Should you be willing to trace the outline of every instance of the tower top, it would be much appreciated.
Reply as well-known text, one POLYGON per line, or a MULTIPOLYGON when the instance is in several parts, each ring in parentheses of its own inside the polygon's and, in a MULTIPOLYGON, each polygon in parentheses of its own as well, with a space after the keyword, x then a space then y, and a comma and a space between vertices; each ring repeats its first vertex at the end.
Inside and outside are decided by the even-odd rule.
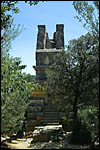
POLYGON ((38 29, 37 40, 37 44, 36 49, 54 49, 52 48, 59 49, 64 48, 64 24, 56 24, 56 32, 53 33, 53 39, 49 39, 48 34, 46 31, 46 26, 44 25, 38 25, 38 29))

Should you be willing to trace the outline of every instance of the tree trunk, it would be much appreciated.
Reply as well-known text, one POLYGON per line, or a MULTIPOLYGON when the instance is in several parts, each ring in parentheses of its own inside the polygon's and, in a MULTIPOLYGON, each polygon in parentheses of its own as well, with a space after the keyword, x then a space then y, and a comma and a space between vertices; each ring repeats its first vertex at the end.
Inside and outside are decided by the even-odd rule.
POLYGON ((74 130, 75 132, 78 127, 79 123, 77 114, 78 110, 77 106, 78 100, 78 96, 76 96, 74 100, 73 107, 73 132, 74 134, 74 130))

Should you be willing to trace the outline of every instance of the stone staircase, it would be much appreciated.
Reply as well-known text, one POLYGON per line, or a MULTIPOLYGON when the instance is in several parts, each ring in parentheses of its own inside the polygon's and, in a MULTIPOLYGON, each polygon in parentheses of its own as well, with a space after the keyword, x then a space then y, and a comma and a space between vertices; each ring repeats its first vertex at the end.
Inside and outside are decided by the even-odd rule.
POLYGON ((42 122, 43 125, 55 125, 59 124, 60 120, 59 116, 59 112, 57 112, 57 111, 54 106, 53 106, 50 104, 47 105, 46 104, 43 110, 44 114, 44 116, 42 122))
POLYGON ((45 97, 34 97, 36 96, 32 97, 29 100, 29 105, 27 111, 27 116, 26 125, 25 129, 26 127, 26 132, 29 132, 34 130, 35 126, 44 125, 42 126, 47 125, 58 125, 60 124, 60 120, 59 113, 53 105, 50 102, 49 103, 45 97))
POLYGON ((26 127, 26 132, 33 131, 35 126, 40 125, 41 121, 43 118, 43 111, 42 111, 44 107, 45 99, 44 97, 31 97, 29 100, 29 105, 27 110, 27 114, 26 127))

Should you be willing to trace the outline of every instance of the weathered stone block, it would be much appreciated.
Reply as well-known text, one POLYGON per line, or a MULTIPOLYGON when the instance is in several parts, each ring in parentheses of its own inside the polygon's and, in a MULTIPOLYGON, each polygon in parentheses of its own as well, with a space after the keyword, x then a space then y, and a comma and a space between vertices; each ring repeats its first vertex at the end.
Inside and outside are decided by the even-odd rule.
POLYGON ((34 126, 32 125, 36 123, 36 120, 29 120, 29 118, 26 122, 26 126, 34 126))
MULTIPOLYGON (((29 131, 34 131, 34 126, 29 127, 31 126, 28 126, 27 128, 26 126, 25 133, 31 132, 29 131)), ((31 136, 32 138, 33 134, 29 135, 31 134, 27 135, 26 134, 22 137, 27 138, 31 136)))
POLYGON ((27 120, 26 123, 26 128, 29 127, 33 127, 40 124, 40 121, 38 120, 27 120))
POLYGON ((42 113, 38 113, 37 116, 37 120, 42 120, 44 116, 44 114, 42 113))
POLYGON ((55 34, 56 38, 56 48, 59 49, 64 48, 64 25, 62 24, 57 24, 56 27, 56 36, 55 34))
POLYGON ((64 48, 64 24, 57 24, 56 27, 56 32, 54 32, 53 37, 53 39, 49 39, 48 34, 46 31, 46 26, 44 25, 38 25, 38 29, 37 42, 37 47, 35 48, 40 49, 46 49, 44 48, 48 49, 57 48, 57 49, 64 48))
POLYGON ((27 118, 31 118, 36 119, 36 113, 27 113, 27 118))
POLYGON ((31 144, 35 142, 48 142, 51 138, 51 136, 57 135, 59 132, 60 134, 63 133, 62 128, 62 126, 60 125, 58 126, 45 126, 42 128, 37 128, 37 133, 36 130, 34 130, 33 135, 33 139, 31 143, 31 144))
POLYGON ((37 96, 41 97, 46 95, 46 91, 44 90, 40 90, 42 91, 35 89, 37 90, 33 90, 31 94, 32 97, 39 97, 37 96))
MULTIPOLYGON (((53 39, 49 39, 48 34, 46 31, 46 26, 44 25, 38 25, 37 45, 36 48, 36 66, 33 66, 33 67, 36 71, 36 77, 37 83, 42 84, 40 85, 45 85, 45 81, 47 80, 48 76, 49 75, 50 75, 52 71, 51 66, 54 62, 55 60, 54 58, 56 54, 61 52, 62 48, 64 48, 64 25, 62 24, 57 24, 56 27, 56 31, 53 35, 53 39)), ((48 103, 47 95, 46 91, 46 87, 45 89, 40 91, 41 90, 36 89, 32 91, 31 97, 29 101, 29 108, 28 106, 27 113, 28 111, 27 117, 31 119, 31 118, 35 120, 33 121, 26 121, 27 131, 30 126, 35 126, 40 123, 37 121, 44 120, 42 119, 47 120, 45 119, 50 120, 48 119, 52 120, 52 113, 48 115, 46 113, 45 118, 42 113, 38 113, 41 112, 55 112, 55 108, 51 107, 49 107, 50 105, 48 103), (46 105, 46 104, 48 104, 48 108, 46 105), (40 98, 41 96, 41 100, 40 98), (46 108, 44 107, 46 106, 46 108)), ((57 116, 53 115, 54 120, 57 119, 57 116)), ((60 114, 59 117, 62 118, 63 116, 63 114, 60 114)))
POLYGON ((42 108, 41 106, 29 106, 27 111, 30 112, 41 112, 42 108))
POLYGON ((30 100, 29 103, 29 105, 39 105, 43 106, 44 105, 44 101, 42 100, 30 100))
POLYGON ((46 29, 45 25, 38 25, 38 29, 37 42, 37 49, 44 49, 45 48, 46 38, 46 29))

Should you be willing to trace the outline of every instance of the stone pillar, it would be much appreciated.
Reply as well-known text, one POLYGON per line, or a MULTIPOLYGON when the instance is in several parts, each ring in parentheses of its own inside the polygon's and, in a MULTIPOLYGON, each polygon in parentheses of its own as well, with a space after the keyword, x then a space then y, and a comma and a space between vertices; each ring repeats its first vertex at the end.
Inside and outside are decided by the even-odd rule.
POLYGON ((52 48, 51 47, 51 45, 48 35, 47 31, 46 34, 46 44, 45 48, 48 49, 52 48))
POLYGON ((46 40, 46 29, 45 25, 38 25, 38 30, 37 41, 37 45, 36 49, 44 49, 45 48, 46 40))
POLYGON ((64 24, 57 24, 56 27, 56 36, 55 34, 56 38, 55 36, 56 44, 56 49, 59 49, 64 48, 64 24))

